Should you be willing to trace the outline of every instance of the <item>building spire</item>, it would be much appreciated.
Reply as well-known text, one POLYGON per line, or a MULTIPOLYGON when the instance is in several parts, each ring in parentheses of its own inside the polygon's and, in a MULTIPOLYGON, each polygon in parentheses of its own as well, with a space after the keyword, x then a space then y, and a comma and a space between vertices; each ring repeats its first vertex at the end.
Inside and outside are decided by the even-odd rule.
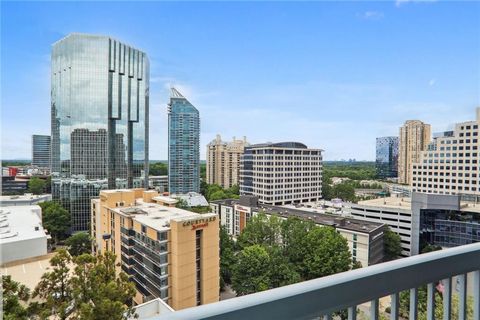
POLYGON ((178 90, 173 87, 171 87, 170 90, 171 90, 171 94, 170 97, 173 98, 181 98, 185 99, 185 98, 178 90))

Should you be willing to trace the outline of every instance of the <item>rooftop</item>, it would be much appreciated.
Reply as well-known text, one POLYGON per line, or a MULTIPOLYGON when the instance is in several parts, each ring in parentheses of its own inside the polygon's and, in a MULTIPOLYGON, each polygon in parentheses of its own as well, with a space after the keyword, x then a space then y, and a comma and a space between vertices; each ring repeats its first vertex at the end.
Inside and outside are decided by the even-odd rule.
POLYGON ((153 203, 146 203, 140 199, 136 200, 137 205, 129 207, 112 208, 111 210, 122 215, 133 216, 133 220, 158 231, 166 231, 170 229, 170 221, 173 220, 177 221, 188 220, 192 218, 217 216, 214 214, 199 214, 174 207, 169 207, 153 203))
POLYGON ((0 244, 10 243, 25 240, 39 238, 49 237, 46 233, 42 226, 41 209, 38 205, 30 205, 26 206, 5 206, 0 209, 0 244))
POLYGON ((0 196, 0 201, 2 206, 14 205, 16 203, 28 203, 32 204, 40 202, 47 201, 51 200, 51 194, 35 195, 34 195, 30 193, 26 193, 22 195, 0 196))
POLYGON ((252 148, 264 148, 268 147, 283 148, 289 148, 304 149, 308 149, 308 148, 305 144, 298 142, 282 142, 276 143, 268 142, 266 143, 254 144, 249 147, 252 148))
POLYGON ((364 205, 380 207, 386 207, 393 208, 410 210, 411 208, 411 198, 407 197, 386 197, 384 198, 380 198, 362 201, 357 202, 360 205, 364 205))
MULTIPOLYGON (((265 205, 263 204, 258 204, 258 206, 252 207, 252 210, 256 212, 263 211, 267 214, 277 215, 281 217, 297 217, 306 220, 310 220, 318 224, 329 226, 333 226, 337 228, 359 232, 369 233, 381 227, 384 224, 343 217, 336 214, 329 214, 313 212, 311 208, 301 209, 286 207, 265 205)), ((239 200, 231 199, 225 199, 211 202, 213 203, 231 206, 240 203, 239 200)), ((241 204, 241 206, 248 207, 244 204, 241 204)))

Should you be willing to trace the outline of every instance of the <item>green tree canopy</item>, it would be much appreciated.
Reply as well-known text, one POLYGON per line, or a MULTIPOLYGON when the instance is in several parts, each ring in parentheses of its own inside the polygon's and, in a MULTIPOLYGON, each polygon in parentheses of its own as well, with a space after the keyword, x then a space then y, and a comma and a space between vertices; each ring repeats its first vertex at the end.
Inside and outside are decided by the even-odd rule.
POLYGON ((244 248, 238 255, 238 261, 233 268, 232 273, 232 287, 238 295, 244 295, 266 290, 270 288, 270 274, 269 270, 271 261, 268 253, 265 248, 260 245, 255 245, 244 248))
POLYGON ((151 162, 149 165, 149 174, 155 176, 169 175, 168 174, 168 166, 166 163, 158 162, 151 162))
POLYGON ((57 243, 60 239, 64 239, 70 227, 71 223, 70 217, 70 213, 62 207, 59 203, 51 201, 40 203, 40 205, 42 208, 43 223, 43 227, 47 229, 54 239, 54 242, 57 243))
POLYGON ((303 278, 307 280, 325 276, 350 270, 352 265, 351 255, 349 251, 347 240, 342 236, 332 227, 316 227, 311 230, 307 236, 306 253, 304 263, 305 266, 304 271, 303 278))
POLYGON ((236 261, 235 254, 234 255, 235 249, 235 244, 233 240, 229 235, 225 227, 226 226, 221 226, 220 231, 220 271, 221 283, 226 284, 231 284, 231 277, 232 269, 236 261))
POLYGON ((37 177, 34 177, 30 179, 28 183, 28 190, 29 192, 34 194, 37 195, 44 193, 46 185, 46 183, 44 180, 37 177))
POLYGON ((240 235, 237 239, 238 244, 242 248, 257 244, 267 246, 275 246, 279 245, 280 238, 281 232, 281 220, 276 216, 272 215, 268 217, 264 213, 260 213, 250 218, 250 219, 240 235))
POLYGON ((68 249, 69 253, 73 256, 78 256, 85 253, 90 253, 91 251, 92 243, 92 239, 90 235, 88 233, 84 232, 79 232, 75 234, 66 239, 65 243, 68 247, 68 249))
POLYGON ((399 235, 387 228, 387 229, 384 234, 384 260, 387 261, 394 260, 400 257, 402 251, 401 242, 401 238, 399 235))
POLYGON ((10 275, 2 276, 2 297, 3 315, 3 319, 8 320, 28 320, 28 313, 27 309, 21 303, 20 301, 27 302, 30 297, 30 293, 29 289, 25 286, 11 279, 10 275))

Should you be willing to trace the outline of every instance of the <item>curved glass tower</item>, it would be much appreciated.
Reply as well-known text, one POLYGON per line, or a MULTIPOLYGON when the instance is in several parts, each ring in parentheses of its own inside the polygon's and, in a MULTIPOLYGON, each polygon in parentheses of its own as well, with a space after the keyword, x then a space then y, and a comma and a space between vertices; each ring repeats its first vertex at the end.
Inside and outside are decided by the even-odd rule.
POLYGON ((148 118, 149 96, 149 62, 145 53, 131 47, 109 37, 83 34, 70 34, 53 45, 51 74, 52 86, 51 94, 52 138, 52 188, 53 198, 60 201, 72 215, 72 232, 88 229, 90 220, 90 198, 99 196, 99 189, 127 188, 147 186, 148 172, 148 118))
POLYGON ((200 120, 198 110, 179 92, 172 87, 170 101, 168 105, 168 128, 169 140, 168 144, 169 148, 168 168, 169 188, 170 193, 175 194, 184 194, 190 192, 200 192, 200 149, 199 145, 200 135, 200 120))

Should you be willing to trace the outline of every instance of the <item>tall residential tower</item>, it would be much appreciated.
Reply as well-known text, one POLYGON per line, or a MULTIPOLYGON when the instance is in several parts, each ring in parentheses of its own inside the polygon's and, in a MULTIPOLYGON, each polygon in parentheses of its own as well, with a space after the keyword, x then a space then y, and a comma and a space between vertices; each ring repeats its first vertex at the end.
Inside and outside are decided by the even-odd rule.
POLYGON ((418 120, 408 120, 400 129, 399 146, 398 169, 398 183, 410 184, 412 179, 412 163, 419 161, 421 153, 426 150, 430 141, 431 131, 431 126, 418 120))
POLYGON ((249 145, 244 136, 243 140, 234 139, 230 142, 226 142, 222 141, 220 135, 217 135, 217 137, 207 145, 207 152, 206 179, 208 184, 217 184, 225 188, 229 188, 239 183, 240 161, 241 156, 244 152, 244 148, 249 145))
POLYGON ((171 92, 170 101, 168 105, 168 168, 169 190, 170 194, 183 194, 191 192, 200 192, 200 149, 199 145, 200 135, 200 119, 198 110, 175 88, 171 88, 171 92))
POLYGON ((61 202, 64 207, 70 211, 72 219, 72 231, 87 230, 90 220, 90 198, 99 196, 100 189, 106 189, 148 186, 148 119, 149 97, 149 61, 145 53, 106 36, 79 34, 71 34, 52 45, 51 87, 52 187, 53 198, 61 202))

